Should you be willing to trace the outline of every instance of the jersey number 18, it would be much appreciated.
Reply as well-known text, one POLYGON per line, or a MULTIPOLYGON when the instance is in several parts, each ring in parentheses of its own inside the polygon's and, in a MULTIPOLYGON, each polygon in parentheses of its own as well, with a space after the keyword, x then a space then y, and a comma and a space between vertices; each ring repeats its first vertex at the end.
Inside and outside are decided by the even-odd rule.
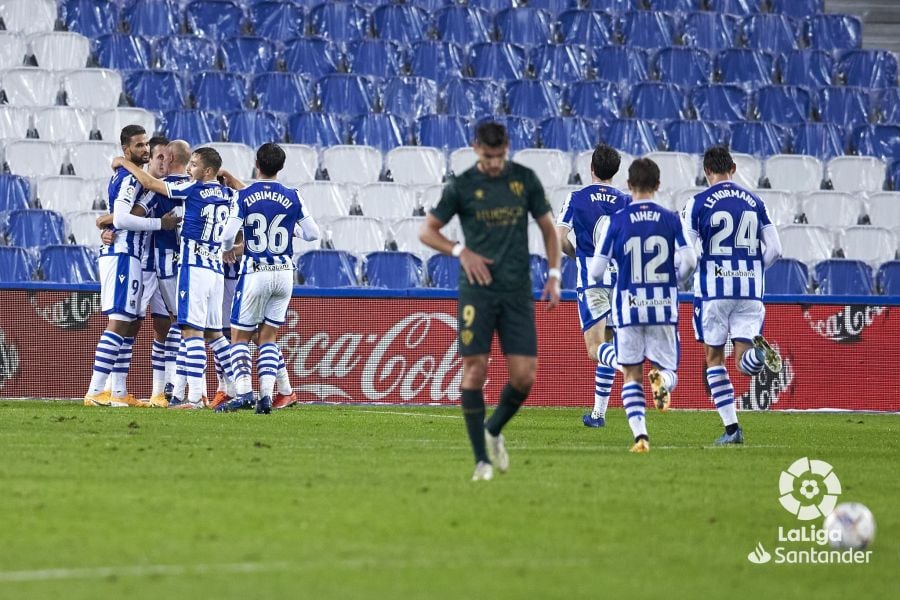
POLYGON ((209 242, 220 243, 223 235, 225 224, 229 214, 229 207, 223 204, 208 204, 201 210, 201 215, 205 220, 204 228, 201 234, 202 241, 209 242))

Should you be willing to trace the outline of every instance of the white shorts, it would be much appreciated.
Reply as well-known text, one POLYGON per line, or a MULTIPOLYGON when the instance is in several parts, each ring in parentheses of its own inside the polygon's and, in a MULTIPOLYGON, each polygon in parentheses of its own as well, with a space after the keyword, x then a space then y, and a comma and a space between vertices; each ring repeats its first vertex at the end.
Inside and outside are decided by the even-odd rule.
POLYGON ((213 330, 222 330, 222 313, 221 313, 224 278, 222 274, 203 267, 182 266, 179 271, 177 295, 177 318, 178 324, 200 330, 208 329, 213 330))
POLYGON ((230 279, 226 278, 224 281, 224 286, 222 307, 223 323, 223 328, 229 328, 232 318, 234 301, 237 289, 240 279, 230 279))
POLYGON ((621 327, 616 330, 615 343, 616 354, 618 363, 623 366, 631 366, 641 364, 647 359, 667 370, 676 370, 679 362, 680 342, 676 325, 637 325, 621 327))
POLYGON ((594 287, 578 291, 577 295, 578 309, 582 332, 585 332, 601 320, 606 318, 610 315, 611 307, 610 298, 612 289, 608 288, 598 287, 594 287))
POLYGON ((126 321, 133 321, 138 317, 143 286, 141 264, 139 259, 125 254, 99 256, 99 272, 101 287, 101 308, 103 313, 117 320, 126 321))
POLYGON ((703 301, 702 306, 701 332, 704 343, 710 346, 724 346, 729 339, 750 343, 754 337, 761 333, 765 314, 765 307, 761 301, 753 299, 708 299, 703 301))
POLYGON ((252 331, 262 322, 277 327, 281 326, 284 321, 293 290, 293 270, 247 273, 241 276, 235 297, 230 325, 237 330, 252 331))

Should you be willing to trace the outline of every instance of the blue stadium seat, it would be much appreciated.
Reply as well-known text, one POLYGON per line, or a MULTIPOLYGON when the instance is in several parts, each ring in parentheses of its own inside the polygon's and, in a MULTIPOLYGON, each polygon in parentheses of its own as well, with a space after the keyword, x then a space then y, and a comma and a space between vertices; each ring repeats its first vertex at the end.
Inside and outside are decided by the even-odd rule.
POLYGON ((147 41, 138 37, 125 34, 113 33, 98 37, 94 42, 94 54, 99 65, 104 68, 124 70, 147 69, 151 63, 151 56, 150 47, 147 41))
POLYGON ((719 80, 725 83, 750 84, 771 84, 774 64, 774 57, 771 53, 758 50, 746 49, 728 49, 719 53, 716 58, 716 69, 719 74, 719 80))
POLYGON ((157 68, 172 71, 182 71, 189 72, 212 69, 216 68, 217 54, 218 50, 216 44, 211 40, 188 35, 180 35, 163 38, 157 41, 155 49, 156 64, 157 68))
POLYGON ((792 129, 792 145, 794 153, 815 156, 823 160, 827 160, 844 154, 846 133, 843 127, 829 123, 808 123, 796 126, 792 129))
POLYGON ((802 50, 791 51, 781 55, 777 59, 777 69, 781 76, 782 83, 789 85, 799 85, 811 87, 816 87, 832 85, 833 79, 834 60, 830 54, 821 50, 806 49, 802 50))
POLYGON ((276 46, 268 40, 258 37, 235 37, 224 41, 220 47, 221 62, 225 70, 237 73, 256 73, 272 71, 276 70, 277 64, 276 46))
POLYGON ((140 2, 135 2, 125 8, 122 16, 131 34, 146 37, 160 37, 178 34, 180 30, 180 15, 178 3, 172 0, 144 0, 140 2))
POLYGON ((896 87, 883 90, 879 95, 878 102, 878 118, 879 122, 886 123, 900 124, 900 89, 896 87))
POLYGON ((427 29, 428 15, 423 8, 406 4, 386 4, 375 9, 372 14, 372 23, 375 35, 381 39, 392 40, 409 44, 424 38, 427 29))
POLYGON ((367 254, 363 267, 366 280, 370 287, 397 289, 404 289, 420 287, 423 285, 423 264, 422 259, 408 252, 394 252, 382 251, 367 254))
POLYGON ((346 141, 343 131, 344 127, 343 123, 338 115, 318 112, 310 112, 291 115, 288 126, 288 134, 291 142, 297 144, 304 144, 324 147, 342 144, 346 141))
POLYGON ((226 112, 241 110, 245 106, 247 98, 247 85, 245 77, 241 74, 213 71, 205 71, 194 74, 191 78, 191 92, 196 108, 203 110, 216 110, 226 112))
POLYGON ((505 43, 478 43, 471 46, 468 55, 468 67, 472 76, 482 78, 488 78, 502 80, 513 80, 522 78, 526 64, 525 52, 521 46, 505 43))
POLYGON ((459 259, 451 256, 441 254, 437 254, 429 258, 426 265, 429 280, 431 287, 443 289, 454 289, 458 286, 460 269, 459 259))
POLYGON ((619 86, 614 83, 606 81, 580 81, 567 86, 565 93, 564 103, 571 114, 591 119, 611 120, 622 116, 622 99, 620 93, 619 86))
POLYGON ((374 84, 372 79, 364 76, 349 74, 332 74, 320 78, 316 83, 316 96, 321 110, 327 112, 350 115, 356 115, 371 112, 374 106, 374 84))
POLYGON ((272 112, 262 110, 256 111, 244 110, 227 115, 226 120, 228 124, 227 133, 227 141, 241 143, 255 149, 267 142, 283 142, 286 130, 285 122, 280 116, 272 112))
POLYGON ((830 51, 855 49, 861 47, 862 39, 862 25, 859 18, 851 15, 833 14, 821 14, 806 18, 803 26, 805 39, 809 47, 830 51))
POLYGON ((900 190, 900 159, 895 159, 889 164, 887 176, 889 188, 893 190, 900 190))
POLYGON ((578 44, 598 48, 612 44, 615 38, 615 26, 612 16, 603 12, 574 9, 566 11, 559 15, 559 30, 562 35, 562 41, 567 44, 578 44))
POLYGON ((242 35, 244 15, 242 10, 236 3, 229 0, 192 0, 185 8, 186 21, 190 30, 196 35, 216 40, 242 35))
POLYGON ((816 111, 822 121, 846 126, 868 124, 872 112, 872 102, 868 90, 853 87, 835 86, 821 88, 816 92, 815 103, 816 111))
POLYGON ((0 174, 0 214, 16 210, 23 210, 28 208, 30 195, 30 185, 28 179, 17 175, 9 174, 0 174))
POLYGON ((581 2, 588 10, 600 10, 615 13, 623 13, 632 10, 634 7, 634 0, 588 0, 585 2, 581 2))
POLYGON ((541 292, 543 289, 548 277, 548 266, 547 259, 538 255, 532 254, 530 257, 530 268, 532 283, 532 288, 534 292, 541 292))
POLYGON ((809 274, 807 266, 803 263, 795 259, 783 258, 777 260, 766 269, 764 289, 766 296, 773 295, 802 295, 808 293, 809 283, 809 274))
POLYGON ((701 48, 716 51, 736 46, 734 33, 738 25, 738 17, 728 14, 708 12, 695 12, 686 15, 682 28, 682 41, 685 46, 701 48))
POLYGON ((854 128, 851 134, 850 145, 851 151, 857 154, 880 157, 888 160, 900 157, 900 125, 874 124, 876 125, 861 126, 854 128))
POLYGON ((409 119, 415 119, 426 114, 432 114, 437 112, 438 94, 436 81, 420 77, 396 77, 386 81, 381 95, 384 111, 409 119))
POLYGON ((304 285, 323 288, 338 287, 351 287, 359 285, 357 280, 356 273, 357 258, 348 252, 337 250, 313 250, 300 255, 298 262, 298 268, 304 285))
POLYGON ((462 47, 454 43, 437 41, 423 41, 413 44, 410 54, 409 65, 411 74, 435 80, 440 84, 448 78, 460 76, 464 60, 462 47))
POLYGON ((548 81, 534 80, 521 80, 508 83, 506 91, 506 104, 509 114, 533 118, 540 118, 548 116, 556 116, 560 114, 562 88, 558 85, 548 81))
POLYGON ((603 132, 601 137, 610 146, 636 156, 640 156, 657 150, 659 146, 659 135, 653 123, 647 120, 631 119, 617 119, 610 122, 603 132))
POLYGON ((814 279, 818 286, 818 293, 828 295, 870 295, 873 291, 873 280, 871 268, 865 263, 859 260, 839 259, 830 259, 817 263, 814 268, 814 279))
POLYGON ((647 0, 647 7, 649 10, 666 12, 678 12, 685 13, 693 11, 697 11, 702 9, 703 0, 647 0))
POLYGON ((462 44, 469 44, 489 41, 491 37, 492 20, 491 15, 484 10, 476 7, 453 4, 438 10, 434 16, 434 24, 438 38, 444 41, 462 44))
MULTIPOLYGON (((900 296, 900 260, 895 260, 884 263, 879 267, 877 275, 878 289, 882 294, 894 296, 900 296)), ((0 268, 0 273, 4 270, 0 268)))
POLYGON ((403 120, 395 115, 382 113, 371 113, 357 116, 349 121, 348 127, 351 143, 372 146, 386 152, 398 146, 406 144, 408 140, 408 126, 403 120))
POLYGON ((552 81, 562 83, 571 83, 585 80, 587 76, 587 70, 593 59, 590 51, 587 47, 570 44, 551 44, 534 47, 529 55, 529 61, 532 67, 536 79, 552 81))
POLYGON ((707 0, 709 10, 721 13, 743 16, 755 14, 763 12, 763 7, 766 0, 707 0))
POLYGON ((561 283, 561 289, 566 290, 575 290, 577 287, 577 264, 574 260, 567 256, 563 256, 561 267, 562 274, 561 283))
POLYGON ((810 117, 811 101, 809 92, 803 88, 796 86, 769 85, 761 87, 756 93, 755 100, 755 113, 760 120, 784 124, 794 124, 806 122, 810 117))
POLYGON ((367 15, 363 8, 349 2, 323 2, 312 9, 309 14, 309 20, 312 26, 312 33, 336 41, 341 41, 365 38, 366 31, 367 15))
POLYGON ((581 117, 565 116, 558 116, 545 119, 540 122, 540 137, 544 148, 558 149, 568 152, 578 152, 593 148, 598 142, 598 128, 594 122, 581 117))
POLYGON ((784 127, 771 123, 749 122, 740 122, 732 125, 731 144, 732 151, 760 156, 770 156, 776 154, 784 153, 787 146, 787 131, 784 127))
POLYGON ((499 114, 503 101, 503 89, 500 84, 490 79, 458 78, 452 78, 447 80, 441 91, 441 98, 443 110, 446 114, 476 118, 499 114))
POLYGON ((624 46, 606 46, 595 51, 594 68, 598 79, 613 81, 624 81, 630 84, 648 79, 648 60, 647 53, 641 49, 624 46))
POLYGON ((98 275, 97 258, 94 251, 84 246, 66 245, 51 245, 43 249, 40 255, 39 268, 44 280, 48 281, 73 284, 98 281, 98 275))
POLYGON ((339 48, 332 42, 324 39, 302 38, 286 42, 283 56, 286 70, 290 72, 305 74, 313 78, 317 78, 337 72, 341 60, 339 48))
POLYGON ((702 154, 709 148, 716 145, 727 145, 730 137, 730 130, 726 125, 704 120, 675 120, 665 125, 665 135, 668 151, 702 154))
POLYGON ((846 85, 874 88, 889 88, 897 85, 897 60, 891 52, 883 50, 852 50, 843 54, 837 64, 836 71, 846 85))
POLYGON ((495 13, 513 6, 513 0, 469 0, 467 4, 477 7, 482 8, 492 13, 495 13))
POLYGON ((118 6, 110 0, 64 0, 60 5, 60 13, 66 26, 67 30, 80 33, 91 39, 96 38, 104 34, 116 31, 119 20, 118 6))
POLYGON ((509 140, 510 152, 515 152, 522 149, 532 148, 536 145, 537 133, 537 125, 533 119, 508 115, 501 115, 503 116, 489 117, 490 120, 498 122, 506 127, 509 140))
POLYGON ((790 17, 799 19, 811 15, 815 15, 824 12, 824 0, 769 0, 770 7, 772 12, 786 15, 790 17))
POLYGON ((225 125, 223 120, 217 113, 192 109, 190 110, 177 110, 167 111, 164 115, 164 125, 163 130, 169 139, 183 139, 193 146, 211 142, 217 142, 222 140, 225 132, 225 125))
POLYGON ((554 19, 577 3, 572 0, 528 0, 526 4, 530 7, 542 9, 549 13, 554 19))
POLYGON ((7 283, 14 283, 31 281, 34 269, 32 260, 30 255, 25 248, 0 246, 0 282, 7 283))
POLYGON ((377 40, 367 39, 365 40, 357 40, 346 43, 346 55, 349 72, 362 75, 368 75, 382 77, 391 77, 399 74, 401 66, 400 53, 398 45, 390 40, 377 40))
POLYGON ((776 14, 760 14, 747 17, 743 20, 740 25, 749 48, 777 53, 798 49, 799 28, 796 22, 787 16, 776 14))
POLYGON ((652 81, 635 84, 632 89, 628 103, 633 116, 640 119, 682 119, 687 117, 686 96, 684 91, 676 85, 652 81))
POLYGON ((461 116, 445 115, 427 115, 416 120, 416 138, 419 145, 436 147, 446 149, 453 149, 470 146, 474 136, 467 119, 461 116))
POLYGON ((185 108, 185 93, 181 78, 176 72, 155 70, 139 70, 126 73, 123 84, 124 92, 133 105, 153 111, 163 111, 185 108))
POLYGON ((651 61, 651 69, 657 74, 657 78, 662 81, 688 87, 709 83, 712 71, 712 58, 707 51, 699 49, 674 47, 663 49, 657 52, 651 61))
POLYGON ((269 73, 262 73, 254 77, 252 85, 253 92, 258 102, 258 107, 262 110, 291 113, 303 112, 309 109, 311 102, 305 80, 302 76, 294 73, 271 72, 269 73))
POLYGON ((27 209, 13 211, 9 213, 6 230, 6 235, 9 245, 27 248, 34 248, 57 244, 65 244, 65 220, 61 214, 48 210, 27 209))
POLYGON ((513 8, 500 11, 495 16, 495 23, 500 41, 528 46, 544 44, 551 42, 551 29, 552 17, 546 11, 529 6, 513 8))
POLYGON ((631 47, 648 48, 661 48, 673 45, 676 26, 673 16, 665 13, 648 11, 635 11, 624 14, 620 26, 624 44, 631 47))
POLYGON ((255 35, 268 40, 277 40, 286 41, 303 35, 305 24, 302 7, 289 2, 269 1, 254 4, 250 10, 251 21, 255 35))

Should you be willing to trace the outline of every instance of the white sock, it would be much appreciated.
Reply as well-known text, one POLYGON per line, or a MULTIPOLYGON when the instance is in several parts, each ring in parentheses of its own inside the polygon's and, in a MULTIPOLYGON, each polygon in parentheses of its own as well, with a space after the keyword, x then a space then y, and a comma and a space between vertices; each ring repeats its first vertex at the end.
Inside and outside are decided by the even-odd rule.
POLYGON ((605 416, 608 405, 615 372, 614 370, 604 365, 598 364, 595 370, 595 383, 594 406, 592 413, 593 418, 600 418, 605 416))
POLYGON ((279 348, 279 365, 276 378, 278 394, 288 396, 290 396, 293 392, 289 376, 281 349, 279 348))
POLYGON ((120 347, 114 368, 111 375, 112 385, 112 396, 118 398, 127 396, 127 379, 132 357, 132 352, 134 341, 134 337, 125 337, 120 347))
POLYGON ((623 408, 624 406, 628 422, 635 439, 639 436, 648 436, 645 416, 646 408, 646 401, 643 389, 642 384, 638 382, 628 382, 623 386, 622 393, 623 408))

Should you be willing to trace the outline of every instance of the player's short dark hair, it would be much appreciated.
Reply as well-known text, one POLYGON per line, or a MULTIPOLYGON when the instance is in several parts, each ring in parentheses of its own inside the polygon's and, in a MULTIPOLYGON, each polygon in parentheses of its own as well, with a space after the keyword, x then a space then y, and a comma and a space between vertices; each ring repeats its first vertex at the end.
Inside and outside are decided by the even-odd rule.
POLYGON ((621 162, 621 158, 618 152, 613 148, 600 142, 595 148, 592 156, 591 163, 592 170, 595 176, 602 180, 609 180, 618 172, 621 162))
POLYGON ((163 136, 152 136, 149 141, 149 147, 152 154, 154 148, 159 145, 168 145, 171 141, 169 139, 163 136))
POLYGON ((256 157, 258 167, 261 173, 274 176, 283 169, 286 159, 286 155, 283 149, 276 143, 268 142, 259 147, 256 157))
POLYGON ((198 156, 202 162, 205 168, 212 168, 217 174, 222 166, 222 160, 220 154, 213 148, 205 147, 194 150, 194 154, 198 156))
POLYGON ((713 146, 704 152, 703 163, 704 170, 716 174, 730 174, 735 167, 735 164, 727 146, 713 146))
POLYGON ((633 191, 652 192, 656 190, 660 183, 660 171, 658 166, 653 160, 646 158, 640 158, 633 161, 630 166, 628 172, 628 182, 633 191))
POLYGON ((120 144, 124 147, 129 145, 132 138, 139 135, 146 134, 146 130, 140 125, 132 124, 134 125, 129 125, 123 128, 120 133, 120 144))
POLYGON ((490 148, 498 148, 507 145, 509 140, 506 128, 501 124, 494 121, 486 121, 477 126, 475 134, 475 143, 490 148))

